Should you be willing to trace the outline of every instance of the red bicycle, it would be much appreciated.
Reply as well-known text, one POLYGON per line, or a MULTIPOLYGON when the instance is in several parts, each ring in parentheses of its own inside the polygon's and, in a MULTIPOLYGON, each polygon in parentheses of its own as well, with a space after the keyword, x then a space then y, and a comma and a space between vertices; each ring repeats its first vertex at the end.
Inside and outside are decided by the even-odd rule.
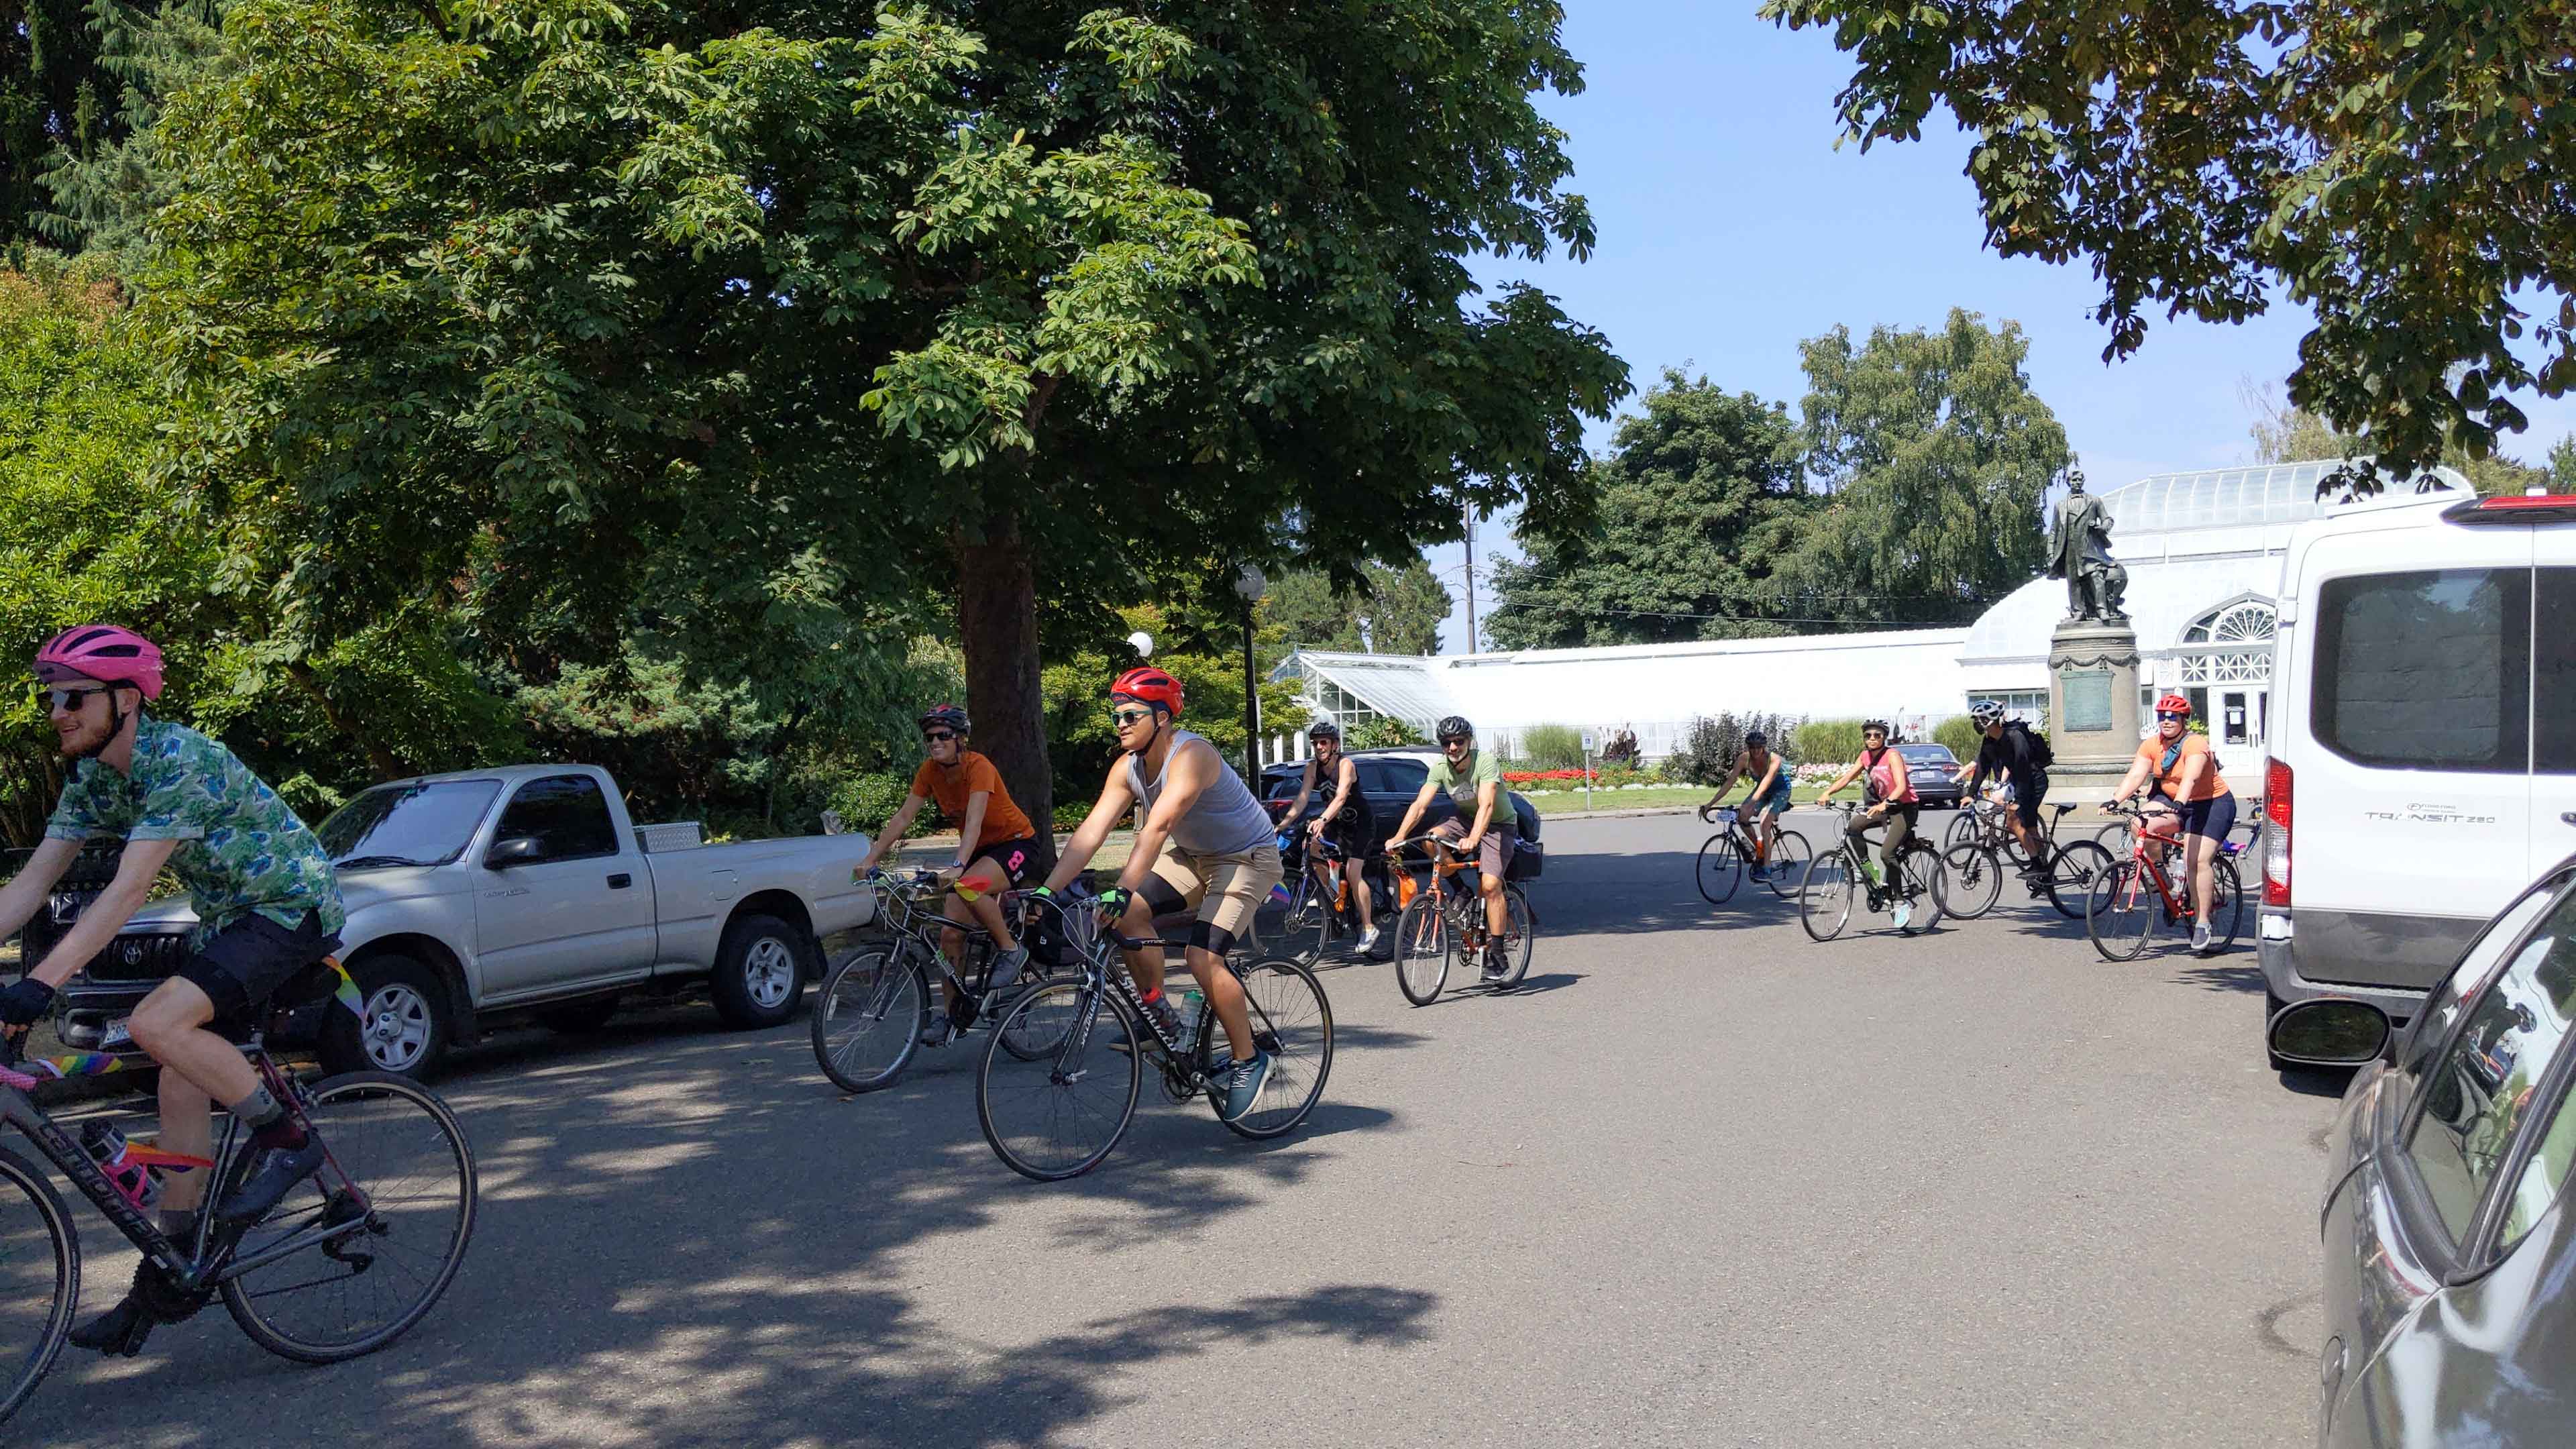
MULTIPOLYGON (((2168 811, 2144 811, 2131 805, 2114 808, 2130 819, 2130 856, 2096 875, 2086 897, 2085 919, 2088 936, 2104 960, 2134 960, 2161 927, 2188 933, 2194 921, 2188 879, 2168 875, 2167 862, 2182 846, 2179 817, 2168 811)), ((2244 904, 2233 855, 2223 850, 2212 860, 2213 884, 2210 919, 2211 955, 2228 949, 2238 934, 2244 904)))

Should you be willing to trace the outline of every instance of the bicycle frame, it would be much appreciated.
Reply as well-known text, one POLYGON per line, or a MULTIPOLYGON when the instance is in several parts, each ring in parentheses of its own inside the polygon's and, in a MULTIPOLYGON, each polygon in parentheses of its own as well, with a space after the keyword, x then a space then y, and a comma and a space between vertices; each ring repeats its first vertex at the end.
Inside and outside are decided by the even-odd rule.
POLYGON ((2144 828, 2143 812, 2126 812, 2137 822, 2132 832, 2131 862, 2139 868, 2132 876, 2130 889, 2136 889, 2136 882, 2151 877, 2168 925, 2188 916, 2196 919, 2193 906, 2186 897, 2178 897, 2161 859, 2166 850, 2182 848, 2188 843, 2184 836, 2157 836, 2144 828))

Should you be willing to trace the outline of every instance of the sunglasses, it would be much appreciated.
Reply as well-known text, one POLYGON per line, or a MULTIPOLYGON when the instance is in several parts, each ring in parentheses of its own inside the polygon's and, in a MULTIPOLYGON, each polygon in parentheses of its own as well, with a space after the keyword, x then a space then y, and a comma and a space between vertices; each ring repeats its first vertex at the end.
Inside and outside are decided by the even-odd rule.
POLYGON ((923 737, 927 743, 946 742, 955 740, 960 737, 953 732, 944 731, 925 731, 923 737))
POLYGON ((2190 717, 2189 712, 2157 711, 2156 718, 2160 721, 2187 721, 2190 717))
POLYGON ((70 713, 80 711, 91 696, 110 693, 110 687, 94 686, 78 688, 49 688, 36 690, 36 698, 40 705, 59 712, 70 713))
POLYGON ((1141 709, 1111 710, 1110 718, 1115 726, 1122 729, 1137 723, 1149 720, 1153 717, 1153 710, 1141 709))
POLYGON ((1444 748, 1464 746, 1472 744, 1473 736, 1451 736, 1442 738, 1440 742, 1444 748))

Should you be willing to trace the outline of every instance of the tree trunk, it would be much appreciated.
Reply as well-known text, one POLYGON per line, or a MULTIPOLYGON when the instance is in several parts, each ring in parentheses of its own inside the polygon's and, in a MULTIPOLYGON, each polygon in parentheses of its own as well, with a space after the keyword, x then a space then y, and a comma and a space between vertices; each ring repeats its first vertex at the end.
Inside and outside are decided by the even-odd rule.
POLYGON ((988 524, 981 539, 956 541, 957 619, 964 656, 974 746, 992 760, 1012 798, 1035 826, 1043 871, 1054 865, 1052 773, 1046 738, 1032 560, 1015 517, 1004 516, 988 524))

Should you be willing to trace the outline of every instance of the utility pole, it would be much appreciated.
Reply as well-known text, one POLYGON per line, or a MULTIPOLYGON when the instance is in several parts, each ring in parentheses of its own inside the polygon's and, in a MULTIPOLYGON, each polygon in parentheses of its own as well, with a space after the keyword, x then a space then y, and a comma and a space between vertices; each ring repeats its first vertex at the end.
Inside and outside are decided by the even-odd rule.
POLYGON ((1479 653, 1474 552, 1476 511, 1471 502, 1465 512, 1465 550, 1466 562, 1465 577, 1467 632, 1467 654, 1479 653))

